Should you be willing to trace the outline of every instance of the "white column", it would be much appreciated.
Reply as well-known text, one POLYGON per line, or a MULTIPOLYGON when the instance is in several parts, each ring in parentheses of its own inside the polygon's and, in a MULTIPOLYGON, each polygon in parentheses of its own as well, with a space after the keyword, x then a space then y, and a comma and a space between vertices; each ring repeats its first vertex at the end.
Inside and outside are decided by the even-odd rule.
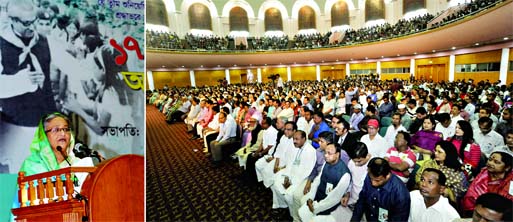
POLYGON ((500 74, 499 78, 501 82, 501 85, 503 85, 507 83, 507 75, 508 71, 509 55, 510 49, 508 48, 503 48, 502 50, 501 61, 500 70, 500 74))
POLYGON ((195 74, 194 70, 191 70, 189 71, 191 84, 192 87, 196 87, 195 78, 195 74))
POLYGON ((316 77, 317 81, 321 81, 321 76, 320 65, 316 65, 316 77))
POLYGON ((377 61, 377 66, 376 71, 377 73, 375 74, 379 74, 379 80, 381 80, 381 75, 382 77, 381 72, 381 65, 380 61, 377 61))
POLYGON ((415 59, 410 59, 410 73, 414 75, 416 78, 415 69, 415 59))
POLYGON ((230 84, 231 84, 230 78, 230 74, 229 69, 225 69, 225 77, 229 85, 230 84))
POLYGON ((288 80, 286 81, 292 81, 291 74, 291 67, 289 66, 287 66, 287 76, 288 80))
POLYGON ((455 69, 455 55, 450 55, 449 68, 449 81, 452 82, 454 81, 455 69))
POLYGON ((257 68, 257 79, 258 83, 261 83, 262 81, 262 77, 261 68, 257 68))
POLYGON ((348 63, 346 63, 346 78, 350 76, 350 64, 348 63))
POLYGON ((149 87, 149 90, 153 90, 155 89, 154 86, 154 81, 152 73, 152 71, 148 70, 147 73, 147 79, 149 87))

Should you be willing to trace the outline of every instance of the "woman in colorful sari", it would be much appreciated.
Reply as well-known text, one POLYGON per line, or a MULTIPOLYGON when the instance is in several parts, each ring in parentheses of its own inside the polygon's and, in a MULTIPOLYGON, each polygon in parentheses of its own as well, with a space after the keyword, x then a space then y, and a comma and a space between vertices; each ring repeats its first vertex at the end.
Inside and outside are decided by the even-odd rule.
POLYGON ((445 141, 439 141, 435 146, 435 151, 431 159, 423 161, 416 162, 421 165, 419 169, 416 174, 415 180, 416 184, 419 184, 423 170, 427 168, 431 168, 438 169, 443 172, 447 179, 446 182, 446 188, 444 192, 444 196, 448 198, 451 202, 455 203, 462 198, 468 188, 469 184, 464 174, 462 169, 462 165, 459 160, 458 154, 455 147, 451 142, 445 141))
POLYGON ((474 179, 462 201, 463 210, 467 211, 474 211, 476 199, 481 195, 485 193, 495 193, 507 198, 511 201, 513 201, 513 196, 511 192, 513 184, 513 175, 512 166, 513 168, 512 160, 513 158, 510 153, 502 151, 494 151, 490 156, 486 165, 474 179))
POLYGON ((423 160, 427 160, 430 159, 435 150, 435 144, 443 139, 442 133, 434 131, 435 125, 435 120, 433 116, 428 116, 423 122, 422 129, 413 135, 411 139, 411 143, 414 150, 423 156, 423 160))

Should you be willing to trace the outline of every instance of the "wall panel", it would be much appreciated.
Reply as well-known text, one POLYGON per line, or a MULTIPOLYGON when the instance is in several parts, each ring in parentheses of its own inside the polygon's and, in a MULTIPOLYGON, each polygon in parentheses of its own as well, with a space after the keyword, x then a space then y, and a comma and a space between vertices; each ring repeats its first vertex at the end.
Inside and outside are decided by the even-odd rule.
POLYGON ((223 70, 198 70, 196 71, 195 72, 195 78, 196 86, 199 86, 197 87, 208 85, 208 86, 217 85, 219 84, 218 80, 226 78, 225 77, 225 71, 223 70))
POLYGON ((396 61, 391 61, 381 62, 381 68, 393 68, 406 67, 410 67, 410 60, 400 60, 396 61))
POLYGON ((189 71, 167 71, 163 72, 157 71, 153 71, 153 73, 154 85, 155 89, 162 89, 166 84, 170 87, 176 86, 179 87, 191 86, 189 71))
POLYGON ((341 79, 345 79, 346 75, 345 72, 345 64, 338 64, 336 65, 326 65, 320 66, 321 74, 321 80, 330 79, 337 79, 335 80, 341 79))
POLYGON ((458 80, 466 80, 473 79, 475 83, 479 82, 480 81, 484 81, 489 80, 490 82, 494 82, 498 80, 499 80, 500 75, 499 72, 465 72, 463 73, 455 73, 455 81, 458 80))
POLYGON ((496 51, 492 51, 477 53, 468 54, 460 55, 455 56, 455 64, 470 64, 481 63, 500 62, 501 60, 501 51, 503 50, 494 50, 496 51))
POLYGON ((293 81, 306 80, 316 80, 316 67, 314 66, 302 66, 298 67, 291 67, 291 76, 293 81))

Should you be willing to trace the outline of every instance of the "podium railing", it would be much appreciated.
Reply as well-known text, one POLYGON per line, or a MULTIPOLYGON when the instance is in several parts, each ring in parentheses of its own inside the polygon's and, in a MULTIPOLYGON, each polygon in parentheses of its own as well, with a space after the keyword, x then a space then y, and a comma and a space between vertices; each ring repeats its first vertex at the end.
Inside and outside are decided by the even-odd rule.
POLYGON ((70 167, 57 170, 29 176, 25 176, 23 171, 18 173, 18 200, 21 207, 33 206, 51 203, 58 201, 71 200, 74 192, 73 174, 78 173, 91 173, 95 171, 97 167, 70 167))

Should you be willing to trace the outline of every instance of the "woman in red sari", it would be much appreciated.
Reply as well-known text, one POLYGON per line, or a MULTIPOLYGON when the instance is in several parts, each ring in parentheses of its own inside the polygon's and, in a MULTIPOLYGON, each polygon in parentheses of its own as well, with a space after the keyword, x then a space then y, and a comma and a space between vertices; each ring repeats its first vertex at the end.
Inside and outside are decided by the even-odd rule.
POLYGON ((475 207, 475 200, 481 195, 485 193, 496 193, 507 198, 513 202, 513 196, 510 191, 513 184, 512 158, 511 154, 503 151, 495 151, 490 156, 486 165, 476 177, 470 186, 462 201, 463 209, 465 211, 473 211, 475 207))

